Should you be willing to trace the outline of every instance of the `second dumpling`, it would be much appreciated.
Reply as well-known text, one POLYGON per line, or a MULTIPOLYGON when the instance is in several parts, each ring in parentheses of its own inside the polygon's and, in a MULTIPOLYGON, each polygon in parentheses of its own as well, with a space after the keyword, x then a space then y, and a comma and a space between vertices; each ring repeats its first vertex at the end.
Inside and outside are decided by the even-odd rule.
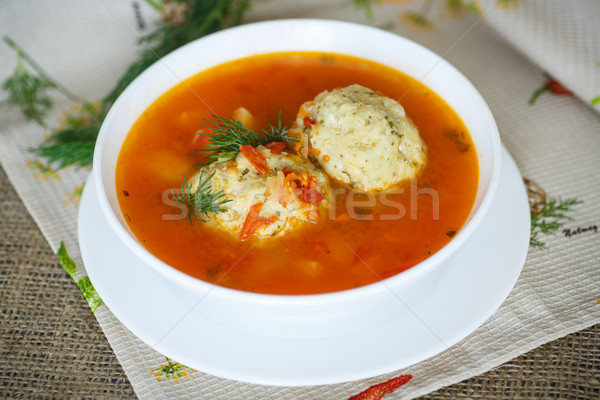
POLYGON ((405 180, 414 178, 422 169, 426 163, 427 153, 426 146, 417 129, 407 116, 403 108, 397 101, 380 95, 371 89, 356 84, 344 88, 321 92, 313 101, 304 102, 297 116, 296 131, 301 131, 302 141, 300 152, 318 162, 330 177, 362 191, 380 191, 391 187, 405 180))

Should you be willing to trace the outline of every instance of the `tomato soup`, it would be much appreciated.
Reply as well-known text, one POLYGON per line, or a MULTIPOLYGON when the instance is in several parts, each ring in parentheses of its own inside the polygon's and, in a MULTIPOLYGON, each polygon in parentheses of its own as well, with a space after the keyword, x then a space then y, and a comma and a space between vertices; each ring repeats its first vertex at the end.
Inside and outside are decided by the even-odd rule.
POLYGON ((331 292, 363 286, 399 273, 419 263, 442 248, 463 226, 471 211, 478 187, 478 163, 476 150, 463 122, 444 100, 413 78, 386 66, 354 57, 325 53, 299 52, 258 55, 226 63, 201 72, 176 86, 156 100, 139 118, 126 138, 119 156, 116 173, 116 184, 121 210, 134 234, 147 250, 168 264, 194 277, 223 286, 245 291, 279 294, 307 294, 331 292), (183 176, 190 177, 195 166, 205 159, 205 152, 195 151, 192 144, 198 132, 213 115, 228 117, 241 106, 252 112, 256 130, 277 124, 280 114, 283 124, 292 124, 301 105, 323 91, 352 85, 359 84, 400 102, 427 145, 427 164, 418 177, 392 190, 371 194, 352 191, 340 184, 332 183, 332 199, 327 217, 275 238, 241 240, 235 236, 187 216, 181 206, 172 200, 171 191, 180 187, 183 176))

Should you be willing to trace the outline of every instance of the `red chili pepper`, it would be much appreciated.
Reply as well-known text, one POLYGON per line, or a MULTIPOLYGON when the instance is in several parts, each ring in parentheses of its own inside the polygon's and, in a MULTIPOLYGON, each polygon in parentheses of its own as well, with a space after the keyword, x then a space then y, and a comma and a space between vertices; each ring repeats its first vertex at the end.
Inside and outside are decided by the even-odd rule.
POLYGON ((529 101, 529 104, 532 105, 536 102, 538 97, 545 92, 549 91, 556 95, 565 95, 572 96, 573 94, 570 90, 566 89, 561 83, 552 78, 548 78, 544 85, 535 91, 529 101))
POLYGON ((573 93, 569 90, 564 87, 561 83, 551 78, 546 82, 546 87, 548 87, 554 94, 559 95, 573 95, 573 93))
POLYGON ((286 148, 286 143, 284 142, 272 142, 268 144, 265 147, 270 150, 271 153, 277 155, 282 153, 286 148))
POLYGON ((266 175, 269 171, 268 167, 266 163, 266 158, 251 145, 240 145, 239 147, 240 151, 248 160, 257 171, 262 175, 266 175))
POLYGON ((316 121, 308 117, 304 117, 303 122, 304 126, 307 127, 311 127, 316 124, 316 121))
POLYGON ((382 383, 371 386, 364 391, 356 395, 349 398, 348 400, 381 400, 384 396, 393 392, 403 385, 410 381, 412 379, 412 375, 402 375, 397 377, 390 379, 382 383))
POLYGON ((258 203, 251 206, 249 213, 247 215, 240 233, 240 239, 245 240, 248 238, 260 228, 269 225, 274 222, 279 218, 277 216, 273 216, 269 218, 260 217, 259 214, 264 203, 258 203))

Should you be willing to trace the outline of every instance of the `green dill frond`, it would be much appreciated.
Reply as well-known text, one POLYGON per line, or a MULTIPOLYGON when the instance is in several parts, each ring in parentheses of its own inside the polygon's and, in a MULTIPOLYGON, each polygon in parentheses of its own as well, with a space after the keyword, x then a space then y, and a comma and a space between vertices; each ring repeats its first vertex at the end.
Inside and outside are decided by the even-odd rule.
POLYGON ((263 141, 264 142, 260 144, 267 144, 273 142, 285 142, 289 144, 298 140, 298 139, 294 137, 288 136, 288 126, 282 126, 281 110, 278 115, 278 125, 276 126, 269 124, 269 130, 263 129, 261 132, 263 141))
POLYGON ((94 149, 97 137, 103 119, 106 113, 106 109, 101 104, 84 102, 77 110, 63 114, 62 127, 54 130, 46 141, 38 147, 30 150, 35 154, 46 159, 49 164, 54 166, 59 170, 68 166, 84 167, 90 165, 92 161, 94 149))
POLYGON ((17 65, 12 75, 7 78, 2 84, 2 89, 7 92, 8 96, 5 102, 7 105, 14 106, 20 109, 23 114, 28 120, 32 120, 44 127, 46 126, 44 119, 52 106, 52 102, 47 92, 50 90, 57 90, 71 100, 79 100, 78 96, 75 95, 66 88, 55 81, 15 42, 9 37, 5 36, 3 41, 14 50, 17 56, 17 65))
POLYGON ((151 53, 146 53, 140 57, 140 59, 132 64, 121 77, 113 88, 102 100, 102 104, 108 109, 115 102, 118 97, 133 80, 145 70, 151 66, 159 58, 151 53))
POLYGON ((198 151, 210 151, 209 160, 198 167, 206 166, 214 162, 224 163, 235 160, 239 152, 239 145, 250 145, 254 147, 261 145, 265 145, 272 142, 283 142, 290 143, 298 139, 288 136, 288 126, 282 126, 281 115, 280 111, 277 126, 269 125, 269 130, 262 130, 260 134, 244 127, 242 123, 236 120, 212 115, 217 121, 209 121, 213 124, 204 126, 212 131, 212 133, 199 133, 207 137, 207 147, 198 151))
POLYGON ((146 0, 147 5, 148 4, 155 9, 155 10, 160 11, 163 1, 164 0, 146 0))
MULTIPOLYGON (((127 86, 140 74, 160 58, 191 41, 225 28, 239 24, 250 5, 250 0, 145 0, 163 14, 163 19, 152 33, 140 39, 140 43, 145 47, 138 60, 127 69, 113 88, 101 101, 100 112, 94 122, 77 119, 64 121, 64 127, 52 133, 48 141, 32 151, 38 156, 46 158, 48 163, 60 169, 70 165, 86 166, 91 164, 95 142, 101 123, 110 107, 127 86), (183 18, 175 24, 168 16, 165 8, 181 5, 184 13, 179 16, 183 18)), ((8 93, 7 104, 19 107, 27 118, 37 121, 41 125, 46 127, 44 120, 53 103, 47 94, 47 90, 57 90, 73 101, 82 102, 80 98, 52 78, 10 38, 5 37, 4 41, 17 52, 18 64, 14 74, 2 84, 2 89, 8 93), (35 73, 31 73, 28 67, 35 73)))
POLYGON ((24 116, 29 120, 36 121, 40 126, 45 126, 44 119, 48 111, 52 106, 52 101, 46 92, 57 87, 56 83, 45 75, 41 74, 36 75, 29 71, 26 65, 26 57, 24 51, 10 38, 4 36, 4 41, 14 49, 17 55, 17 66, 13 72, 2 84, 2 89, 7 92, 8 96, 4 103, 8 105, 19 108, 24 116))
POLYGON ((573 219, 566 214, 572 211, 574 206, 582 203, 582 201, 574 198, 563 200, 560 198, 550 198, 543 210, 531 218, 531 225, 530 246, 542 249, 546 249, 546 245, 541 238, 542 235, 551 235, 556 234, 560 228, 564 226, 566 222, 573 219))
POLYGON ((137 76, 160 58, 191 41, 231 26, 238 25, 241 21, 250 4, 250 0, 190 0, 183 2, 172 0, 166 0, 161 2, 153 1, 149 3, 154 7, 159 7, 163 17, 155 31, 139 39, 138 43, 145 47, 138 60, 128 68, 111 92, 102 100, 105 105, 111 105, 120 94, 137 76), (165 8, 174 3, 182 3, 187 5, 183 23, 170 24, 168 18, 165 14, 165 8))
POLYGON ((234 160, 239 152, 239 145, 252 145, 260 143, 260 138, 257 133, 249 129, 245 128, 241 122, 236 120, 212 115, 218 121, 210 121, 213 125, 205 125, 206 128, 210 129, 213 133, 202 133, 200 134, 207 137, 207 148, 199 150, 210 152, 209 159, 211 159, 202 165, 207 165, 218 160, 219 164, 234 160))
POLYGON ((35 154, 46 159, 50 165, 55 165, 58 170, 69 166, 83 167, 91 165, 95 145, 99 129, 100 129, 100 124, 75 127, 69 127, 55 132, 40 146, 30 150, 35 154))
MULTIPOLYGON (((223 191, 213 192, 212 188, 209 184, 210 179, 214 176, 214 172, 206 178, 203 170, 201 171, 198 180, 198 185, 194 190, 193 185, 188 182, 184 175, 180 193, 171 192, 174 200, 187 205, 193 207, 195 216, 203 222, 205 222, 204 218, 210 213, 217 213, 224 212, 223 205, 231 201, 230 199, 226 199, 223 191)), ((191 218, 188 213, 188 217, 191 223, 191 218)))
POLYGON ((24 116, 29 120, 32 120, 45 127, 44 119, 47 113, 52 106, 52 102, 47 93, 48 90, 56 88, 55 83, 42 76, 36 76, 29 73, 25 67, 21 59, 19 58, 18 65, 12 75, 3 82, 2 89, 6 91, 8 95, 5 104, 19 108, 24 116))

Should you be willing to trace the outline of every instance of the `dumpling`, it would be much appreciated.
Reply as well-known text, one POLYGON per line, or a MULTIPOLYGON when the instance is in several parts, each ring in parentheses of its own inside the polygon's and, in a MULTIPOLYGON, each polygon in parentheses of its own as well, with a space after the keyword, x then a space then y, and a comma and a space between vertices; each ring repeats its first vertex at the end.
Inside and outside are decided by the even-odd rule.
POLYGON ((275 143, 270 145, 257 147, 247 146, 240 152, 235 160, 225 163, 215 163, 203 168, 188 180, 192 187, 192 193, 196 190, 202 172, 204 179, 212 175, 208 182, 213 192, 223 191, 224 199, 231 200, 222 206, 225 212, 213 213, 201 217, 208 219, 208 223, 218 227, 244 240, 252 236, 264 238, 276 236, 297 228, 306 223, 316 223, 326 211, 329 204, 329 182, 326 176, 309 161, 299 156, 282 151, 283 143, 275 143))
POLYGON ((413 178, 422 170, 426 163, 427 148, 416 127, 407 116, 402 106, 395 100, 382 96, 368 88, 355 84, 348 87, 322 92, 314 100, 303 103, 297 116, 295 130, 297 135, 300 129, 305 142, 300 149, 300 153, 316 161, 330 177, 362 191, 380 191, 391 187, 405 180, 413 178))

